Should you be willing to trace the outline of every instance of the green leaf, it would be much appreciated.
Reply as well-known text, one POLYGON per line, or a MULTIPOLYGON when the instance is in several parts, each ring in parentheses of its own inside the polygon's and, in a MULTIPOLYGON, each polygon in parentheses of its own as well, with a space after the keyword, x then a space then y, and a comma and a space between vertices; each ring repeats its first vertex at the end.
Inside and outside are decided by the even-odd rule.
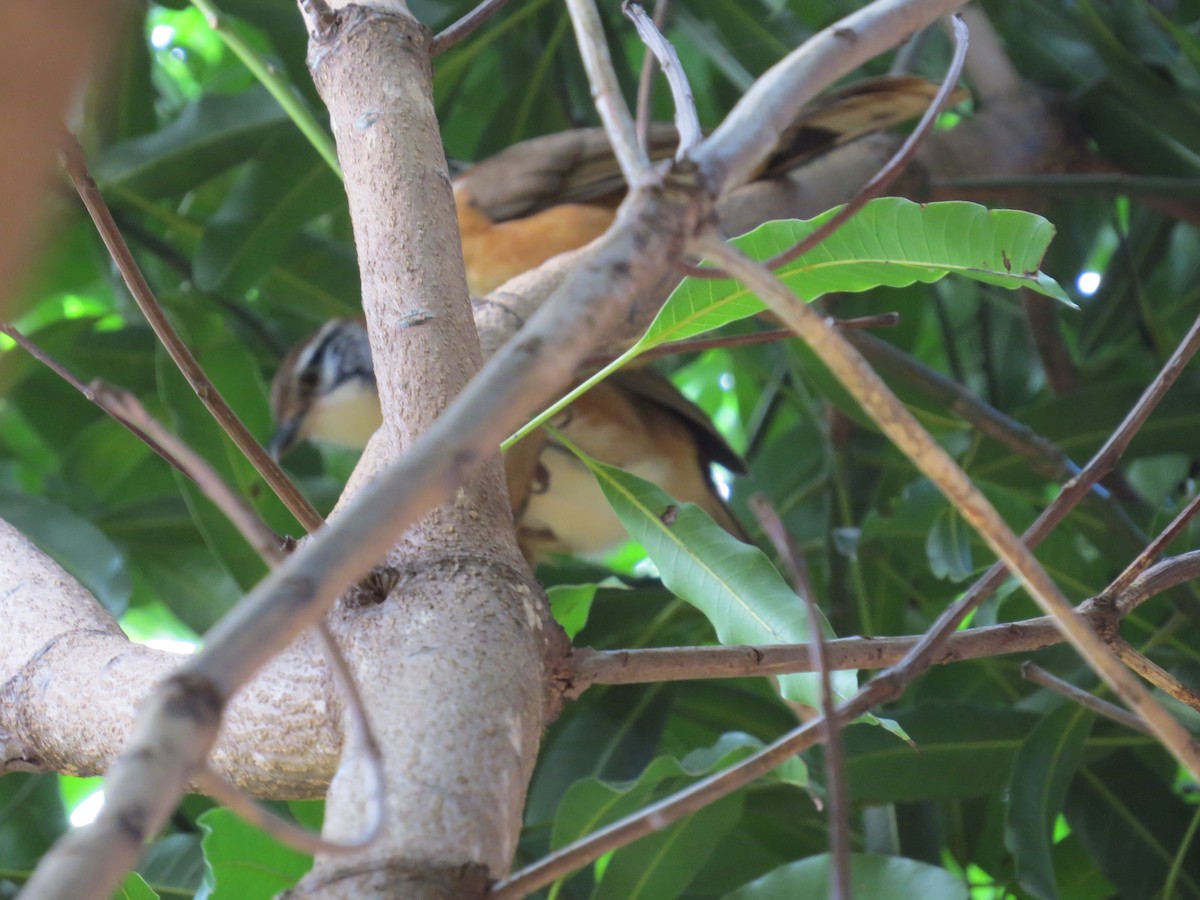
POLYGON ((1072 704, 1062 706, 1042 719, 1016 755, 1008 788, 1009 808, 1004 841, 1014 856, 1021 885, 1034 896, 1046 900, 1058 900, 1052 856, 1054 822, 1061 811, 1070 785, 1080 761, 1085 741, 1092 728, 1094 715, 1082 707, 1072 704))
POLYGON ((189 104, 172 123, 155 132, 113 145, 103 153, 93 168, 94 177, 103 188, 120 187, 154 198, 180 194, 252 156, 267 138, 281 130, 288 122, 286 115, 265 89, 255 88, 238 94, 228 95, 220 94, 206 95, 189 104))
MULTIPOLYGON (((882 198, 869 202, 859 213, 818 246, 775 272, 799 296, 810 301, 830 292, 860 292, 882 286, 903 287, 919 282, 933 283, 951 273, 1010 289, 1028 288, 1073 306, 1060 286, 1038 270, 1054 231, 1053 226, 1039 215, 1010 210, 989 210, 974 203, 958 202, 919 204, 899 198, 882 198)), ((692 337, 764 310, 764 303, 735 281, 687 279, 674 291, 637 346, 639 352, 666 342, 692 337)), ((770 222, 732 241, 734 245, 756 259, 767 259, 786 250, 808 236, 837 212, 832 210, 813 219, 770 222)))
MULTIPOLYGON (((1038 268, 1056 230, 1047 220, 1034 214, 1015 210, 990 210, 977 204, 957 201, 919 204, 900 198, 873 199, 820 245, 775 272, 800 297, 810 301, 830 292, 861 292, 884 286, 902 288, 918 282, 933 283, 952 273, 1009 289, 1027 288, 1075 307, 1060 286, 1038 268)), ((534 418, 501 445, 506 449, 604 378, 652 347, 696 336, 765 310, 765 304, 736 281, 687 278, 675 289, 641 339, 626 352, 534 418)), ((787 250, 812 233, 837 212, 836 208, 810 220, 771 221, 731 241, 754 259, 766 260, 787 250)))
POLYGON ((202 884, 205 869, 199 833, 178 833, 168 835, 155 841, 145 850, 139 863, 138 870, 144 879, 159 893, 174 897, 182 895, 187 896, 196 892, 202 884))
POLYGON ((685 783, 726 767, 762 748, 762 743, 748 734, 725 734, 711 747, 696 751, 681 760, 673 756, 661 756, 651 761, 636 780, 625 782, 614 782, 593 778, 582 779, 571 785, 563 795, 556 811, 551 836, 551 847, 558 848, 577 840, 601 827, 638 811, 656 797, 682 787, 685 783))
MULTIPOLYGON (((693 503, 680 504, 655 485, 629 473, 596 461, 572 448, 596 476, 607 499, 631 537, 643 546, 668 589, 701 611, 711 622, 721 644, 806 643, 810 638, 807 613, 803 604, 758 548, 738 542, 693 503)), ((780 689, 787 698, 819 708, 819 680, 815 674, 779 675, 780 689)), ((854 672, 836 672, 833 679, 835 693, 846 699, 858 689, 854 672)), ((834 636, 826 626, 826 636, 834 636)))
POLYGON ((118 889, 112 895, 113 900, 158 900, 160 895, 150 887, 142 877, 136 872, 129 872, 118 889))
POLYGON ((47 499, 30 495, 10 487, 0 485, 0 517, 13 525, 89 590, 104 607, 116 617, 124 612, 132 592, 132 585, 124 554, 99 528, 63 505, 47 499))
POLYGON ((193 263, 193 271, 197 286, 204 290, 241 294, 256 284, 290 247, 296 234, 311 220, 345 202, 344 189, 339 179, 309 147, 289 133, 258 157, 226 197, 220 208, 209 220, 193 263))
MULTIPOLYGON (((855 900, 967 900, 967 885, 945 869, 905 858, 864 854, 851 854, 851 893, 855 900)), ((726 896, 725 900, 780 900, 784 898, 816 898, 830 896, 831 856, 825 854, 786 865, 726 896)))
POLYGON ((926 555, 933 573, 936 577, 956 581, 965 580, 973 571, 971 548, 970 544, 972 531, 955 508, 942 510, 935 520, 926 540, 926 555))
POLYGON ((1087 848, 1098 868, 1123 897, 1160 897, 1173 866, 1179 865, 1171 898, 1200 898, 1200 854, 1195 845, 1185 845, 1197 807, 1184 802, 1134 753, 1124 750, 1080 770, 1069 791, 1065 812, 1068 823, 1087 848))
POLYGON ((928 703, 919 708, 896 712, 893 717, 912 739, 912 746, 879 728, 848 727, 845 736, 845 761, 848 784, 855 799, 860 802, 885 803, 974 797, 997 791, 1005 786, 1015 758, 1026 739, 1036 717, 1023 711, 962 704, 928 703))
POLYGON ((41 855, 48 851, 57 839, 68 827, 65 810, 59 794, 56 774, 11 773, 0 779, 0 867, 7 869, 32 869, 41 855))
POLYGON ((312 866, 312 858, 283 845, 242 820, 229 810, 221 808, 208 811, 200 817, 199 823, 204 832, 202 844, 213 890, 208 895, 211 900, 250 900, 270 898, 294 885, 312 866))
POLYGON ((592 603, 599 585, 594 583, 577 585, 556 585, 547 589, 553 616, 572 640, 586 624, 592 603))
POLYGON ((695 878, 698 872, 724 837, 737 826, 741 817, 744 795, 739 792, 724 797, 699 811, 616 852, 604 868, 603 875, 592 896, 593 900, 666 900, 679 896, 695 878))

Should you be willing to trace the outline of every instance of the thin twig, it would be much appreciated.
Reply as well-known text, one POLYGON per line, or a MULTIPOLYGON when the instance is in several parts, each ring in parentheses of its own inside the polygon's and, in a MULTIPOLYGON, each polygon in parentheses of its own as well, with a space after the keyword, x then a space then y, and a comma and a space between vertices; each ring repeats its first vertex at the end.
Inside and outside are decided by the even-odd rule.
MULTIPOLYGON (((672 647, 597 651, 583 646, 571 652, 571 696, 576 697, 592 684, 635 684, 697 679, 779 675, 816 671, 810 648, 802 643, 746 646, 672 647)), ((1063 637, 1050 617, 1045 617, 955 631, 926 658, 929 665, 942 665, 964 660, 1035 651, 1062 643, 1063 637)), ((1148 570, 1114 600, 1094 598, 1081 603, 1076 610, 1100 635, 1115 635, 1120 621, 1141 604, 1183 582, 1200 577, 1200 550, 1162 560, 1148 570)), ((831 670, 876 670, 899 664, 921 644, 924 635, 883 637, 850 637, 826 641, 825 648, 831 670)))
MULTIPOLYGON (((510 876, 495 883, 487 896, 493 900, 518 900, 615 848, 627 845, 713 803, 774 769, 802 750, 817 742, 824 728, 824 718, 818 716, 794 729, 772 744, 730 768, 695 782, 691 786, 564 847, 510 876)), ((839 709, 839 716, 845 720, 846 715, 839 709)))
MULTIPOLYGON (((917 148, 951 98, 960 77, 969 44, 966 25, 960 16, 952 16, 955 52, 946 74, 934 98, 913 130, 883 167, 852 198, 814 231, 790 248, 764 262, 769 269, 775 270, 802 256, 826 240, 854 216, 871 200, 881 195, 902 172, 915 153, 917 148)), ((717 268, 684 263, 680 265, 689 276, 707 279, 726 279, 731 277, 717 268)))
POLYGON ((289 822, 255 801, 250 795, 240 790, 210 768, 204 768, 194 777, 197 787, 252 825, 260 829, 277 840, 303 853, 339 855, 346 854, 360 850, 373 840, 378 829, 367 833, 365 838, 342 842, 330 841, 293 822, 289 822))
POLYGON ((1033 663, 1028 661, 1021 666, 1021 674, 1027 680, 1061 695, 1081 706, 1126 727, 1147 735, 1154 736, 1142 720, 1127 711, 1057 677, 1033 663))
MULTIPOLYGON (((636 0, 624 0, 621 7, 623 14, 632 21, 642 41, 657 60, 660 67, 669 84, 674 102, 676 127, 679 134, 679 145, 674 157, 678 160, 687 156, 703 137, 692 91, 685 72, 676 50, 646 13, 641 3, 636 0)), ((639 133, 639 146, 646 147, 646 141, 639 133)))
POLYGON ((444 52, 463 40, 494 16, 507 4, 510 0, 484 0, 480 4, 432 38, 429 50, 430 56, 434 57, 444 52))
MULTIPOLYGON (((662 828, 744 786, 818 741, 824 727, 824 716, 818 716, 784 736, 764 749, 730 768, 695 783, 686 789, 563 848, 497 883, 489 895, 496 900, 516 900, 612 850, 662 828)), ((895 692, 891 679, 877 679, 869 683, 850 700, 838 708, 837 715, 843 724, 868 711, 895 692)), ((1153 577, 1159 588, 1164 589, 1171 584, 1200 574, 1200 551, 1151 568, 1140 581, 1153 577)), ((906 678, 914 669, 896 669, 896 678, 906 678)))
POLYGON ((1166 748, 1193 774, 1200 779, 1200 749, 1194 746, 1187 731, 1161 706, 1082 619, 1025 545, 1014 535, 990 503, 942 447, 933 440, 851 345, 772 273, 711 233, 695 242, 696 248, 731 272, 798 333, 897 447, 936 485, 1005 564, 1044 612, 1054 617, 1072 645, 1130 707, 1146 721, 1166 748))
POLYGON ((1172 697, 1184 703, 1196 711, 1200 711, 1200 693, 1155 663, 1123 639, 1118 636, 1112 643, 1115 653, 1122 662, 1148 682, 1172 697))
MULTIPOLYGON (((249 821, 305 852, 348 852, 369 844, 378 834, 382 824, 385 790, 381 752, 369 725, 364 702, 343 655, 326 623, 322 621, 316 627, 327 660, 348 701, 352 733, 366 754, 371 802, 367 811, 367 822, 360 837, 344 842, 330 842, 281 820, 239 791, 206 766, 202 771, 200 781, 219 801, 228 805, 249 821)), ((230 521, 271 568, 286 559, 280 539, 257 514, 220 476, 206 461, 152 418, 133 395, 95 380, 90 387, 97 403, 117 417, 143 430, 170 453, 181 469, 230 521)))
POLYGON ((930 184, 931 189, 949 194, 976 193, 1010 194, 1016 190, 1027 190, 1041 197, 1063 197, 1101 195, 1124 195, 1139 197, 1191 200, 1200 198, 1200 179, 1122 174, 1048 174, 1033 175, 962 177, 935 178, 930 184))
MULTIPOLYGON (((795 339, 795 334, 789 329, 772 329, 766 331, 681 340, 658 345, 638 354, 638 362, 645 362, 659 358, 696 353, 712 349, 750 346, 795 339)), ((868 316, 831 320, 832 325, 840 330, 849 331, 896 327, 900 321, 900 315, 896 311, 868 316)), ((599 354, 589 357, 583 368, 605 366, 624 356, 623 352, 599 354)))
MULTIPOLYGON (((0 322, 0 332, 8 336, 32 357, 43 364, 90 401, 96 403, 103 409, 105 408, 92 393, 90 388, 81 381, 64 365, 9 323, 0 322)), ((178 461, 172 458, 170 452, 150 438, 146 433, 110 410, 104 410, 165 461, 179 471, 183 471, 178 461)))
MULTIPOLYGON (((779 514, 767 496, 761 492, 756 492, 748 499, 748 504, 757 521, 762 532, 766 536, 789 575, 793 588, 802 598, 813 595, 813 588, 807 572, 807 565, 792 535, 787 530, 779 514)), ((794 333, 788 332, 790 336, 794 337, 794 333)))
MULTIPOLYGON (((652 113, 652 87, 656 61, 655 55, 647 50, 640 73, 637 94, 635 128, 639 146, 648 149, 650 124, 652 113)), ((657 0, 653 18, 654 25, 659 30, 663 30, 671 0, 657 0)))
POLYGON ((847 789, 841 723, 835 712, 835 697, 825 639, 823 618, 817 606, 806 564, 801 556, 797 556, 799 594, 805 606, 810 633, 809 645, 817 668, 821 714, 824 721, 825 763, 830 851, 833 861, 830 896, 834 900, 849 900, 851 894, 850 875, 849 798, 847 789))
POLYGON ((1038 294, 1027 288, 1020 288, 1020 294, 1030 333, 1044 372, 1049 390, 1059 396, 1073 392, 1079 385, 1079 375, 1059 328, 1057 313, 1060 304, 1054 299, 1038 294))
MULTIPOLYGON (((1177 379, 1188 362, 1200 347, 1200 317, 1198 317, 1175 351, 1119 426, 1078 475, 1066 482, 1059 493, 1022 536, 1023 542, 1032 549, 1042 542, 1114 467, 1128 444, 1177 379)), ((925 669, 939 646, 953 634, 969 614, 1001 585, 1008 575, 1006 567, 998 561, 955 603, 945 609, 907 658, 876 680, 896 680, 890 696, 917 673, 925 669)))
POLYGON ((651 170, 651 163, 645 150, 639 145, 631 115, 621 93, 598 12, 594 0, 567 0, 567 7, 570 14, 580 52, 591 86, 593 100, 610 140, 616 158, 626 181, 631 187, 641 184, 651 170))
POLYGON ((284 556, 281 537, 273 532, 244 499, 229 487, 207 461, 148 414, 137 398, 128 392, 114 387, 100 380, 93 380, 88 389, 90 394, 100 406, 120 421, 129 423, 167 451, 178 468, 189 477, 207 498, 212 501, 262 558, 270 565, 276 565, 284 556))
POLYGON ((1156 556, 1164 550, 1182 531, 1200 510, 1200 494, 1191 499, 1177 515, 1111 583, 1104 592, 1104 596, 1116 596, 1122 594, 1137 577, 1150 566, 1156 556))
POLYGON ((865 334, 853 334, 848 339, 877 369, 899 379, 923 393, 1015 455, 1029 463, 1037 473, 1050 480, 1061 482, 1078 473, 1078 467, 1056 444, 982 400, 957 382, 887 342, 865 334))
POLYGON ((63 164, 132 295, 158 337, 190 385, 215 419, 304 528, 310 532, 320 527, 324 521, 304 496, 254 438, 207 377, 195 358, 174 330, 132 256, 101 194, 89 173, 82 148, 75 136, 69 136, 61 143, 63 164))

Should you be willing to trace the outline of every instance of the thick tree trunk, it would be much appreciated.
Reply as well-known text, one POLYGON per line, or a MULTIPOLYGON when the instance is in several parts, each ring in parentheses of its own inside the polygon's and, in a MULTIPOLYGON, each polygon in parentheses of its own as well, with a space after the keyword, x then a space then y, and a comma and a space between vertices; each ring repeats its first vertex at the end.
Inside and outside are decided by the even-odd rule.
MULTIPOLYGON (((331 619, 358 681, 384 754, 387 788, 385 833, 363 853, 347 858, 321 858, 296 893, 329 896, 479 897, 489 880, 506 872, 518 838, 525 793, 548 708, 546 663, 565 648, 541 592, 517 550, 498 456, 456 493, 455 499, 414 526, 386 561, 399 574, 395 587, 383 602, 339 604, 331 619)), ((351 6, 318 20, 313 28, 309 64, 329 109, 346 180, 385 424, 366 452, 349 490, 359 490, 435 418, 477 371, 482 358, 466 286, 446 165, 433 106, 427 31, 404 11, 351 6)), ((328 795, 325 831, 330 838, 350 838, 359 832, 369 792, 360 755, 349 741, 328 795)))

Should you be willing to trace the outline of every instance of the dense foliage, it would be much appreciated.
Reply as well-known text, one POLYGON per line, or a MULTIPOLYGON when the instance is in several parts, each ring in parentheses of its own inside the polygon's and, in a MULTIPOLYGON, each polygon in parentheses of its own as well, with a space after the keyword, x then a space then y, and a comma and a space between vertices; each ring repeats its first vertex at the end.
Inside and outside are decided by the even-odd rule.
MULTIPOLYGON (((1089 151, 1141 179, 1039 193, 1037 208, 1058 230, 1042 268, 1078 303, 1078 310, 963 277, 839 296, 829 304, 842 317, 899 310, 900 326, 877 335, 1043 437, 1079 466, 1103 443, 1200 311, 1197 185, 1200 168, 1200 2, 1005 0, 987 7, 1017 69, 1034 84, 1062 95, 1089 151), (1063 368, 1048 378, 1047 354, 1063 368)), ((265 387, 284 349, 324 319, 356 311, 358 278, 339 178, 195 7, 130 4, 115 58, 89 92, 84 142, 122 231, 179 331, 246 424, 265 440, 271 430, 265 387)), ((864 876, 901 896, 945 896, 1012 897, 1200 897, 1200 806, 1172 760, 1151 738, 1100 718, 1024 681, 1015 655, 935 667, 886 710, 912 742, 870 723, 847 729, 845 753, 855 850, 896 858, 863 860, 864 876)), ((820 603, 836 635, 917 635, 992 562, 992 554, 798 342, 715 350, 667 362, 679 386, 708 410, 751 466, 732 486, 732 506, 767 549, 746 501, 763 491, 806 558, 820 603)), ((211 505, 155 454, 47 370, 4 342, 0 363, 0 517, 16 525, 79 578, 137 639, 195 639, 265 573, 263 563, 211 505)), ((767 680, 739 679, 591 688, 549 728, 531 788, 519 865, 776 738, 797 720, 767 680)), ((64 190, 56 200, 44 251, 13 310, 15 324, 82 379, 100 378, 130 390, 223 473, 281 534, 301 531, 206 414, 139 316, 87 219, 64 190)), ((554 897, 805 897, 823 874, 783 866, 827 851, 823 756, 818 750, 678 825, 620 851, 551 892, 554 897), (737 890, 768 872, 778 881, 737 890)), ((448 156, 475 161, 527 137, 596 121, 564 8, 546 0, 525 0, 436 61, 436 96, 448 156)), ((1189 371, 1139 434, 1103 495, 1081 506, 1040 548, 1038 556, 1072 601, 1096 596, 1193 495, 1200 428, 1200 378, 1189 371)), ((673 5, 669 31, 692 81, 702 122, 711 127, 769 65, 858 2, 704 1, 673 5)), ((707 644, 717 639, 710 617, 667 591, 632 544, 602 567, 567 560, 539 571, 577 644, 605 648, 707 644)), ((220 896, 270 896, 306 867, 201 798, 190 798, 146 857, 140 876, 163 897, 199 889, 206 859, 220 896)), ((1044 468, 986 435, 918 386, 901 385, 899 394, 1019 531, 1058 490, 1044 468)), ((0 779, 0 894, 9 895, 94 784, 50 775, 0 779)), ((307 37, 291 0, 223 0, 221 26, 275 65, 304 105, 322 111, 304 64, 307 37)), ((1146 603, 1125 621, 1124 637, 1188 684, 1200 678, 1196 593, 1188 586, 1146 603)), ((354 459, 336 449, 301 447, 287 467, 322 511, 329 509, 354 459)), ((975 614, 972 625, 1019 621, 1039 612, 1011 582, 975 614)), ((607 9, 613 54, 631 98, 642 53, 632 29, 607 9)), ((1033 655, 1038 664, 1091 691, 1097 680, 1070 650, 1053 647, 1033 655)), ((415 0, 413 11, 436 30, 471 7, 460 0, 415 0)), ((916 59, 932 78, 944 68, 947 50, 933 36, 916 59)), ((1166 553, 1191 549, 1197 532, 1186 528, 1166 553)), ((319 821, 319 804, 295 804, 298 818, 319 821)), ((1200 719, 1178 703, 1172 707, 1194 731, 1200 719)), ((670 116, 665 88, 654 107, 670 116)))

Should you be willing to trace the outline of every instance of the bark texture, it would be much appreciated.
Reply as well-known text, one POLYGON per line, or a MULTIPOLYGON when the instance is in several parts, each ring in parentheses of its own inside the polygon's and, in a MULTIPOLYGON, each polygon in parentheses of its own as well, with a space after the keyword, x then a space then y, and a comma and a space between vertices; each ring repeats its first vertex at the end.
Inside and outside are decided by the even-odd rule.
MULTIPOLYGON (((525 795, 547 710, 546 663, 564 650, 542 594, 517 550, 498 456, 460 487, 453 499, 411 528, 387 559, 396 584, 383 602, 341 602, 331 620, 357 678, 384 756, 387 792, 384 834, 370 848, 350 858, 320 858, 296 895, 442 897, 479 896, 489 878, 505 874, 516 847, 525 795)), ((366 488, 385 464, 409 447, 472 378, 482 361, 465 280, 449 180, 433 107, 427 31, 404 12, 350 6, 323 20, 312 37, 309 66, 329 109, 346 181, 385 423, 362 458, 346 496, 366 488)), ((368 796, 358 747, 348 746, 327 797, 325 835, 335 839, 357 835, 368 796)))

